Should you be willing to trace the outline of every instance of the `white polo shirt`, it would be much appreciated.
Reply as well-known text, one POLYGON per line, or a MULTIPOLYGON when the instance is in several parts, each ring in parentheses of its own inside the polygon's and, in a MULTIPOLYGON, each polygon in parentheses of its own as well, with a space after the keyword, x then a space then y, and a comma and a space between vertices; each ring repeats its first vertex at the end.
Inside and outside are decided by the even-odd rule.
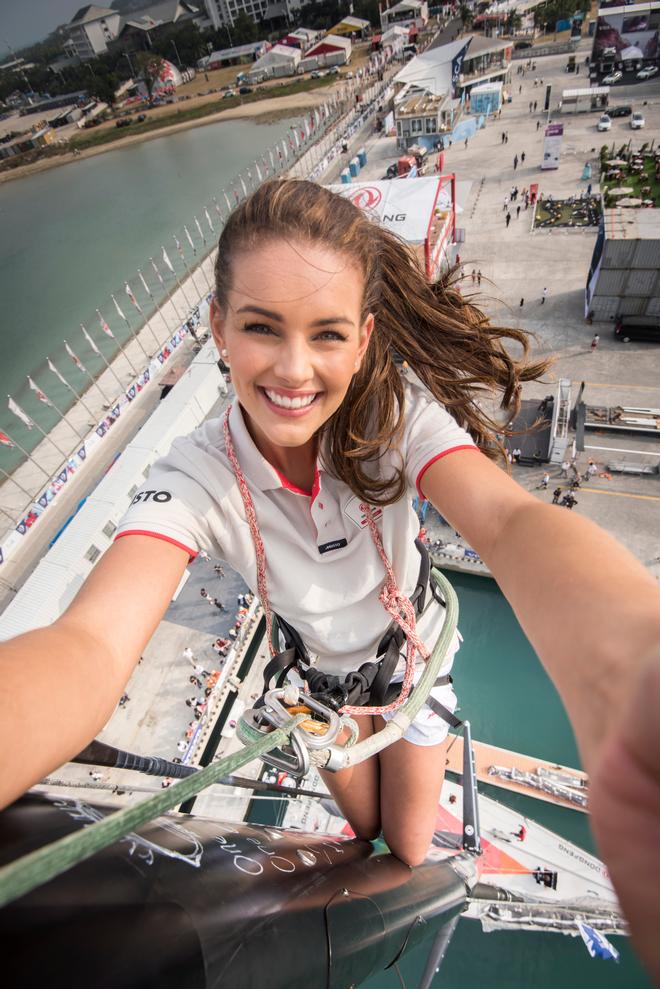
MULTIPOLYGON (((248 433, 239 403, 235 399, 230 415, 230 429, 235 451, 251 492, 267 558, 267 578, 271 608, 297 629, 319 668, 334 674, 348 673, 375 656, 375 649, 390 620, 378 598, 385 577, 383 565, 359 505, 360 499, 343 483, 327 472, 320 457, 311 493, 297 488, 264 459, 248 433)), ((138 533, 168 540, 186 549, 192 558, 202 549, 229 562, 253 590, 257 586, 255 552, 240 493, 226 452, 221 418, 207 421, 193 433, 174 442, 168 455, 155 462, 118 528, 115 539, 138 533)), ((411 504, 426 469, 439 458, 459 450, 478 450, 470 436, 420 384, 405 380, 405 427, 399 449, 384 453, 378 470, 389 477, 393 464, 404 467, 408 490, 397 503, 375 511, 385 551, 393 567, 399 588, 410 597, 416 585, 421 560, 414 544, 420 525, 411 504)), ((430 649, 438 636, 444 617, 444 610, 433 601, 418 622, 419 633, 430 649)))

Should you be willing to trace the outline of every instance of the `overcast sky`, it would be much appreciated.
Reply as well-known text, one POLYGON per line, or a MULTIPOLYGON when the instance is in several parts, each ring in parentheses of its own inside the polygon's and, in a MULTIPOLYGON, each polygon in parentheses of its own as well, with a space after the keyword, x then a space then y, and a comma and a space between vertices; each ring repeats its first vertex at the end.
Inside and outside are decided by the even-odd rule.
POLYGON ((85 5, 83 0, 0 0, 0 60, 8 56, 7 43, 15 49, 43 39, 56 27, 71 20, 78 9, 85 5))

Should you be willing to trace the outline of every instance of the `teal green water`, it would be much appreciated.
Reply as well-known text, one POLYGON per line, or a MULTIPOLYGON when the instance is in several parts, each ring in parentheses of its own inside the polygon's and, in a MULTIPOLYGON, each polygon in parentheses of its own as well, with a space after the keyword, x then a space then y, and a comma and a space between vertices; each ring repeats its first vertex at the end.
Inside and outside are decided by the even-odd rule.
MULTIPOLYGON (((471 720, 474 738, 576 767, 579 763, 573 734, 555 689, 542 668, 506 600, 492 580, 448 572, 460 601, 460 627, 465 639, 453 671, 462 714, 471 720)), ((624 937, 611 939, 621 953, 620 964, 590 958, 581 940, 560 935, 525 932, 483 933, 477 921, 460 920, 441 969, 432 985, 442 989, 556 989, 559 985, 567 989, 650 989, 650 984, 624 937)), ((585 815, 481 784, 481 792, 515 808, 589 851, 595 851, 585 815)), ((399 967, 405 986, 417 989, 432 939, 405 956, 399 967)), ((363 982, 363 989, 401 989, 400 977, 393 970, 363 982)))
MULTIPOLYGON (((109 296, 112 291, 134 328, 140 319, 125 293, 124 282, 127 278, 146 312, 150 302, 136 275, 139 265, 156 299, 164 294, 147 260, 153 256, 170 291, 177 283, 160 258, 163 243, 176 270, 184 272, 172 235, 178 235, 189 265, 195 260, 182 228, 185 222, 200 252, 210 248, 214 240, 202 209, 208 204, 213 225, 220 231, 212 197, 225 205, 222 193, 237 173, 250 166, 254 159, 285 134, 289 121, 263 125, 241 120, 204 126, 87 159, 0 186, 0 429, 6 429, 29 450, 41 440, 34 429, 31 433, 6 408, 6 394, 11 393, 43 428, 50 428, 59 418, 29 391, 25 378, 30 373, 54 402, 66 410, 73 398, 44 364, 49 355, 74 388, 83 389, 90 383, 64 353, 62 341, 66 339, 86 366, 95 371, 104 366, 85 342, 78 324, 84 323, 108 359, 116 344, 100 331, 95 311, 98 307, 118 338, 123 341, 129 335, 109 296), (192 216, 196 215, 208 241, 205 248, 192 216)), ((14 465, 13 451, 3 447, 2 466, 14 465)))

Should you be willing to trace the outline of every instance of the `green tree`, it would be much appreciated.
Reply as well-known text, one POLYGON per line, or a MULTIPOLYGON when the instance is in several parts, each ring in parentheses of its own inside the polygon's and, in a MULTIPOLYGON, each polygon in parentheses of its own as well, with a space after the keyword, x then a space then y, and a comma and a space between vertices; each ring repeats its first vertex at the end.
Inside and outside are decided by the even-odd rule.
POLYGON ((107 103, 111 107, 115 104, 115 94, 119 84, 118 78, 114 74, 97 75, 87 87, 88 93, 99 101, 107 103))
POLYGON ((159 54, 151 52, 138 52, 132 58, 140 76, 143 80, 146 86, 149 100, 151 99, 155 85, 164 67, 164 60, 159 54))
POLYGON ((471 27, 474 17, 473 10, 465 4, 461 4, 459 8, 459 16, 464 30, 471 27))
POLYGON ((242 10, 235 19, 231 32, 234 45, 248 44, 259 40, 260 31, 251 17, 242 10))

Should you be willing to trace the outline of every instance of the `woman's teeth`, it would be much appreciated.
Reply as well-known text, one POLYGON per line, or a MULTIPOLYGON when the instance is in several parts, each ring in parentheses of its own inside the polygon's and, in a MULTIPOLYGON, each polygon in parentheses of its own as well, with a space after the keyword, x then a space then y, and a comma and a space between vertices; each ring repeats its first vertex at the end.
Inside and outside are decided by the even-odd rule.
POLYGON ((272 403, 280 407, 287 409, 298 409, 309 405, 316 399, 316 394, 292 398, 264 389, 267 396, 272 403))

